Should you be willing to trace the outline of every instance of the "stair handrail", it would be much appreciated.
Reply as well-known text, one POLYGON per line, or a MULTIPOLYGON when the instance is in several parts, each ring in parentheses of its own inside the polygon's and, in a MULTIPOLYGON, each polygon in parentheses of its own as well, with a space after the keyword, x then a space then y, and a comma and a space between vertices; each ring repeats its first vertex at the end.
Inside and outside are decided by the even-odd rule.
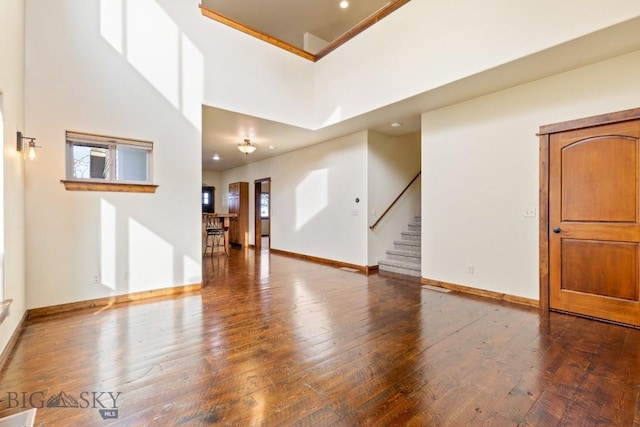
POLYGON ((398 201, 402 196, 418 178, 421 174, 421 169, 416 175, 405 187, 401 192, 389 206, 380 217, 376 220, 374 224, 369 227, 372 231, 384 217, 398 201))

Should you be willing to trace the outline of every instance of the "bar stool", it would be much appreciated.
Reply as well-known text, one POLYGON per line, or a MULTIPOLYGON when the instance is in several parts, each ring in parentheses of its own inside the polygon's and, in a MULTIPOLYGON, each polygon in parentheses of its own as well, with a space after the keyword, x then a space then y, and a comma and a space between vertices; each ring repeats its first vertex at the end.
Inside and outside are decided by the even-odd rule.
POLYGON ((221 246, 223 248, 225 255, 228 255, 226 250, 225 239, 225 231, 222 225, 222 219, 213 217, 207 216, 205 218, 205 246, 203 251, 203 255, 207 255, 207 248, 212 248, 209 255, 213 255, 215 250, 221 246))

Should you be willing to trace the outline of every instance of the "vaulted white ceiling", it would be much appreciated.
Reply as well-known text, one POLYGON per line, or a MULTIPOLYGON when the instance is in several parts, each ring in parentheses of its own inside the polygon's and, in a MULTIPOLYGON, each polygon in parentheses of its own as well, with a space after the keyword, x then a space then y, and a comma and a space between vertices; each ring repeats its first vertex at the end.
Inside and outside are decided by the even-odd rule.
POLYGON ((299 48, 303 48, 303 35, 308 32, 328 42, 333 41, 390 2, 387 0, 349 0, 349 8, 340 8, 340 0, 239 0, 202 0, 203 6, 253 29, 277 38, 299 48))

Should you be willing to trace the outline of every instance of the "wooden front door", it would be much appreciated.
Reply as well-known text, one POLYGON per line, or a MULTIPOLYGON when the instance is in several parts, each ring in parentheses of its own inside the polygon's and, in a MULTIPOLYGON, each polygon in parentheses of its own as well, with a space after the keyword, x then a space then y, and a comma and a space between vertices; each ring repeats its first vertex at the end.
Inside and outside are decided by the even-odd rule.
POLYGON ((640 290, 639 286, 640 256, 640 119, 553 133, 549 135, 549 308, 634 325, 640 325, 640 290))

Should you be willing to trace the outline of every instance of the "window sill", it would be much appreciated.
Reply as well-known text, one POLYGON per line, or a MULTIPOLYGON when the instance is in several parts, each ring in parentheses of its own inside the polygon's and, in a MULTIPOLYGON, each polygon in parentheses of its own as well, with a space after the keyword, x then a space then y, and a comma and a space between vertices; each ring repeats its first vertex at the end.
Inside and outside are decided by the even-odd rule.
POLYGON ((61 180, 67 191, 95 191, 118 192, 150 193, 155 193, 156 189, 159 185, 145 184, 119 183, 107 183, 83 181, 67 180, 61 180))
POLYGON ((8 315, 9 313, 9 308, 13 300, 12 299, 8 299, 1 302, 0 303, 0 323, 2 323, 8 315))

